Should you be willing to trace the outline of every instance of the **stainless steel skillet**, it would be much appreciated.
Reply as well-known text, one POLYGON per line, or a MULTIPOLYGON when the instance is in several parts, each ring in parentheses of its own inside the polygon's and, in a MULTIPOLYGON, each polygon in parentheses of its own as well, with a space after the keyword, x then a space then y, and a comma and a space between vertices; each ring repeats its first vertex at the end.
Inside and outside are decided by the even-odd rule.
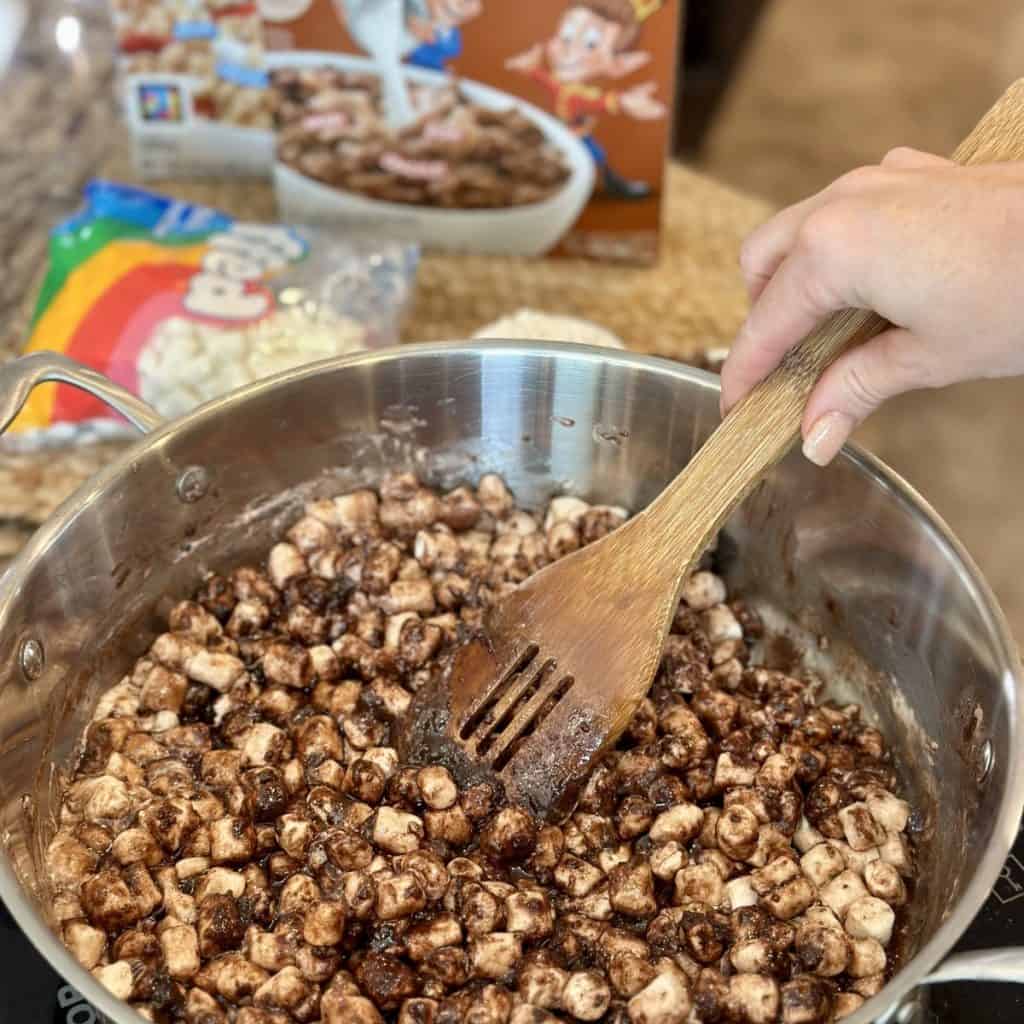
MULTIPOLYGON (((558 489, 639 509, 676 473, 717 422, 717 381, 710 375, 667 361, 572 346, 496 342, 406 347, 324 363, 250 386, 168 425, 127 393, 62 358, 42 353, 0 369, 0 420, 6 423, 37 382, 61 378, 100 396, 149 433, 80 490, 41 528, 0 583, 0 896, 41 953, 104 1014, 126 1024, 135 1017, 74 962, 55 933, 40 864, 56 800, 56 767, 66 763, 101 690, 118 679, 156 631, 153 608, 160 595, 189 591, 205 567, 227 568, 258 553, 307 496, 373 481, 383 470, 405 465, 442 484, 494 470, 504 475, 522 503, 537 504, 558 489)), ((823 472, 794 456, 783 462, 731 520, 721 554, 728 581, 789 631, 828 640, 818 653, 845 690, 870 709, 900 753, 914 803, 930 809, 918 897, 908 926, 903 967, 884 990, 848 1021, 894 1020, 928 977, 1024 978, 1021 950, 950 958, 933 974, 989 895, 1015 837, 1024 804, 1024 689, 1017 652, 998 605, 970 558, 927 504, 887 468, 853 448, 823 472)))

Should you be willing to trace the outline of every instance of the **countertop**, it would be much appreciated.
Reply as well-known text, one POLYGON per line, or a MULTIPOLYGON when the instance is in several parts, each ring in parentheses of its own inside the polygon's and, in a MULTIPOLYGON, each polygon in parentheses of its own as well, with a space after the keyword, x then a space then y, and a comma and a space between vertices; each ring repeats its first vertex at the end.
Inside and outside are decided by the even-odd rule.
MULTIPOLYGON (((771 211, 768 206, 682 167, 671 166, 667 179, 661 260, 655 268, 639 269, 569 261, 541 262, 499 258, 427 255, 420 268, 415 301, 402 333, 406 341, 456 339, 505 314, 523 307, 587 317, 613 330, 636 350, 684 360, 697 359, 703 350, 727 344, 744 316, 747 303, 737 268, 737 254, 742 237, 771 211)), ((48 232, 53 223, 73 209, 84 183, 96 175, 135 181, 116 106, 110 30, 104 5, 98 0, 65 3, 34 1, 11 63, 0 75, 0 333, 5 359, 15 355, 24 338, 27 314, 45 264, 48 232)), ((10 558, 30 534, 75 487, 112 457, 118 446, 104 445, 33 455, 0 452, 0 557, 10 558)), ((150 183, 151 187, 253 219, 274 219, 272 190, 260 182, 150 183)))

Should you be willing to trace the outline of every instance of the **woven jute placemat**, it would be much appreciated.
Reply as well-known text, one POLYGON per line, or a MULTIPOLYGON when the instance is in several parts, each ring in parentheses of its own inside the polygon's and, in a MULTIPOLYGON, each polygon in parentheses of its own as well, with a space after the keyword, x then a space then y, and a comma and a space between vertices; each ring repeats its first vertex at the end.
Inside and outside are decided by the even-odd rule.
MULTIPOLYGON (((604 325, 637 350, 683 360, 693 358, 706 346, 727 343, 744 315, 746 300, 737 266, 738 249, 744 235, 767 215, 770 209, 760 201, 741 194, 681 166, 673 164, 667 174, 661 257, 654 268, 637 268, 575 260, 534 260, 474 255, 426 255, 420 267, 416 298, 404 329, 405 341, 452 340, 466 337, 485 324, 522 307, 583 317, 604 325)), ((233 182, 160 184, 157 188, 184 199, 204 203, 248 219, 273 220, 276 216, 272 190, 267 184, 233 182)), ((116 180, 133 180, 125 154, 117 153, 104 172, 116 180)))
MULTIPOLYGON (((579 261, 542 261, 474 255, 425 255, 420 267, 415 297, 402 333, 405 342, 462 339, 493 320, 523 308, 587 318, 614 332, 634 350, 686 361, 698 361, 705 349, 726 345, 743 318, 747 303, 737 267, 738 248, 744 235, 770 212, 767 206, 680 166, 672 166, 667 177, 661 259, 653 268, 638 268, 579 261)), ((72 490, 109 460, 119 447, 105 444, 66 452, 0 456, 0 557, 11 554, 72 490)), ((275 220, 275 203, 269 185, 236 180, 201 183, 161 183, 154 187, 185 200, 205 203, 246 219, 275 220)), ((125 149, 117 146, 102 168, 103 175, 115 180, 133 181, 134 176, 125 149)), ((39 224, 37 230, 44 233, 50 225, 39 224)))

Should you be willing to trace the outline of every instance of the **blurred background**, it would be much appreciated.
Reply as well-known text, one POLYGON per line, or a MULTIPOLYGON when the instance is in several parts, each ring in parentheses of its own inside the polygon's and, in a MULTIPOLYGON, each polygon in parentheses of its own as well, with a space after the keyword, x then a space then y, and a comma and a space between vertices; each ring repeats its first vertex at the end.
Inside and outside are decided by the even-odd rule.
POLYGON ((1006 82, 1024 71, 1024 6, 1012 0, 861 0, 857 4, 823 3, 812 0, 690 0, 687 13, 683 99, 677 112, 677 152, 719 179, 780 204, 800 198, 856 164, 875 161, 892 145, 905 144, 940 152, 950 151, 1006 82))
MULTIPOLYGON (((879 160, 890 147, 903 144, 947 155, 1008 82, 1024 73, 1024 5, 1012 0, 859 0, 855 4, 814 0, 694 0, 689 4, 683 98, 677 113, 677 152, 705 173, 780 206, 819 189, 849 168, 879 160)), ((986 382, 909 396, 892 403, 865 426, 858 439, 914 484, 948 521, 987 575, 1019 636, 1024 636, 1024 449, 1019 440, 1024 402, 1024 380, 986 382)))

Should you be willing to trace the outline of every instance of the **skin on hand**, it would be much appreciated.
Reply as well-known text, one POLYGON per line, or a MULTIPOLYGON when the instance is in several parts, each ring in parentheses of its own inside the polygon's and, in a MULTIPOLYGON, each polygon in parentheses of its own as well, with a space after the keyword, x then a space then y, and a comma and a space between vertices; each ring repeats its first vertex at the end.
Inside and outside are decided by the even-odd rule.
POLYGON ((414 37, 425 43, 432 43, 437 35, 436 30, 438 26, 453 28, 477 17, 482 11, 482 0, 427 0, 427 10, 430 17, 424 18, 414 15, 408 17, 406 27, 414 37))
POLYGON ((428 0, 432 18, 435 22, 452 27, 461 25, 479 16, 482 12, 482 0, 428 0))
POLYGON ((664 116, 666 109, 664 104, 652 95, 656 87, 656 83, 648 82, 631 88, 623 92, 620 97, 620 103, 624 111, 630 116, 639 120, 655 120, 664 116))
POLYGON ((885 400, 910 390, 940 387, 959 381, 1024 374, 1024 318, 1020 313, 1024 284, 1024 163, 961 167, 938 156, 897 148, 878 165, 852 171, 821 192, 779 213, 754 232, 742 247, 741 266, 753 306, 722 369, 722 409, 725 413, 777 365, 785 353, 831 313, 850 307, 875 310, 894 326, 845 354, 830 367, 811 395, 802 426, 805 454, 820 466, 829 463, 855 428, 885 400))
POLYGON ((545 58, 552 74, 560 82, 590 82, 600 78, 623 78, 649 63, 650 53, 620 49, 623 28, 619 23, 602 17, 587 7, 570 6, 563 14, 554 34, 545 43, 536 45, 523 54, 506 60, 505 65, 508 69, 528 72, 537 68, 545 58))
POLYGON ((407 27, 411 34, 422 42, 429 43, 433 41, 434 37, 434 28, 431 22, 415 16, 411 16, 407 22, 407 27))
POLYGON ((538 43, 522 54, 506 59, 505 67, 510 70, 528 72, 536 69, 541 65, 543 54, 543 45, 538 43))

